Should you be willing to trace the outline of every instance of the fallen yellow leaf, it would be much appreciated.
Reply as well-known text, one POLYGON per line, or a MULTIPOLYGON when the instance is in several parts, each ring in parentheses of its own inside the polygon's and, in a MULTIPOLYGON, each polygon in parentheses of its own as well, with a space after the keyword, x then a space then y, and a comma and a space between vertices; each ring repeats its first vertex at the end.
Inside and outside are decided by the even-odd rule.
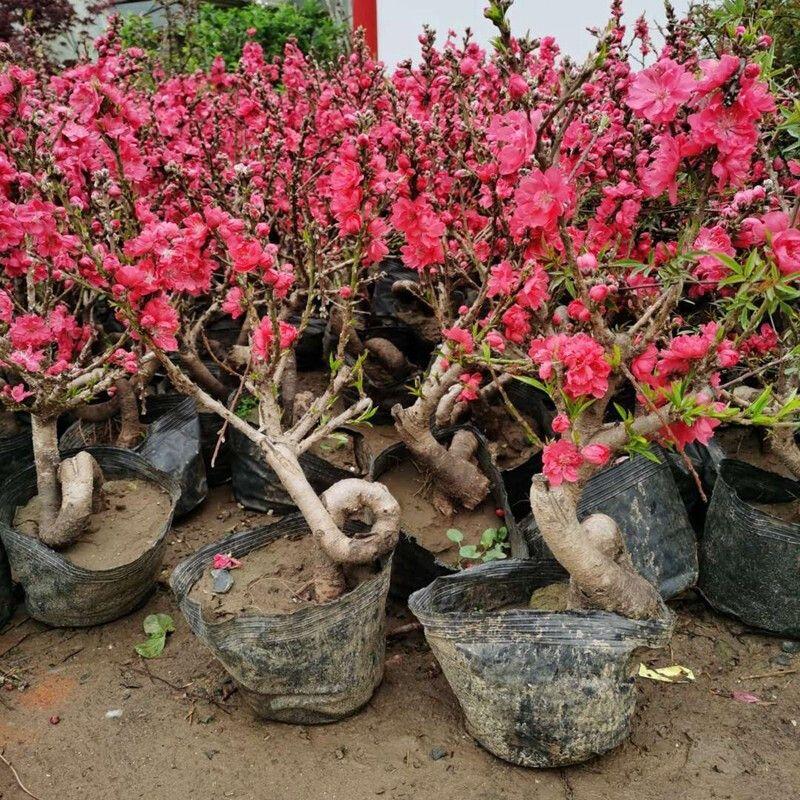
POLYGON ((689 668, 681 665, 675 665, 659 668, 652 668, 648 667, 644 664, 639 664, 638 676, 656 681, 672 683, 686 682, 695 680, 694 672, 689 668))

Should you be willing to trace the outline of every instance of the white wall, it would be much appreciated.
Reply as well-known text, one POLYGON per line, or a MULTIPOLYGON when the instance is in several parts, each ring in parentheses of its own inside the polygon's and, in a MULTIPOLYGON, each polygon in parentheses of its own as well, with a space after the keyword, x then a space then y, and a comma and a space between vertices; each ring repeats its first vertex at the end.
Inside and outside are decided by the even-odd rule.
MULTIPOLYGON (((377 0, 379 56, 389 67, 408 57, 418 58, 419 50, 417 37, 425 23, 431 25, 438 33, 437 41, 442 41, 450 28, 461 34, 466 27, 471 27, 478 41, 486 46, 494 34, 494 27, 482 16, 488 0, 377 0)), ((585 29, 591 26, 602 27, 608 19, 610 3, 605 0, 515 0, 510 13, 513 32, 520 36, 529 30, 532 36, 554 35, 563 51, 579 60, 593 47, 593 39, 585 29)), ((644 11, 650 20, 664 21, 663 0, 625 0, 625 17, 630 28, 637 17, 644 11)), ((674 0, 674 6, 679 14, 688 8, 689 0, 674 0)))

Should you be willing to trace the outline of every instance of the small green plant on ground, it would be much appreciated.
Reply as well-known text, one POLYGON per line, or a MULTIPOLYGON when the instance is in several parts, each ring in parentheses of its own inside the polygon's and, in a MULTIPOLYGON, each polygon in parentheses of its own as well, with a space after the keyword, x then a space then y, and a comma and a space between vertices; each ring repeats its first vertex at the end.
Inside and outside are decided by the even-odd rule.
POLYGON ((449 529, 446 534, 449 540, 459 545, 459 561, 479 561, 484 563, 507 558, 507 552, 509 545, 507 540, 508 532, 505 526, 484 530, 478 545, 463 544, 464 533, 457 529, 449 529))

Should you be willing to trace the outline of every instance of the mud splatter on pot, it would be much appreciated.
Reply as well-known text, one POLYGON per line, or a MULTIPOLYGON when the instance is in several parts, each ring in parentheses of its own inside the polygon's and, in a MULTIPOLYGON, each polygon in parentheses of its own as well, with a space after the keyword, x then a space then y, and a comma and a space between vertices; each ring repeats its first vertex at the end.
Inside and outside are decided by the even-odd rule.
POLYGON ((558 767, 582 762, 618 746, 629 735, 636 697, 632 666, 638 649, 666 646, 671 636, 672 619, 665 606, 663 619, 638 621, 603 612, 541 612, 526 608, 533 591, 561 579, 564 573, 552 562, 513 560, 482 565, 453 575, 437 578, 431 585, 412 594, 408 606, 424 626, 425 636, 463 710, 467 731, 486 749, 503 760, 527 767, 558 767))
MULTIPOLYGON (((96 446, 86 448, 96 459, 106 479, 121 480, 134 478, 149 481, 164 489, 170 495, 171 513, 160 529, 153 531, 151 544, 143 554, 130 563, 106 570, 89 570, 76 566, 66 556, 12 527, 16 508, 28 502, 37 492, 35 468, 31 464, 12 479, 7 480, 0 491, 0 536, 7 552, 13 573, 25 591, 25 606, 31 617, 50 625, 60 627, 82 627, 102 624, 116 619, 138 608, 152 594, 161 565, 174 510, 180 495, 180 488, 172 478, 157 470, 139 454, 126 449, 96 446)), ((67 457, 75 452, 61 454, 67 457)))
POLYGON ((261 718, 299 724, 313 724, 333 722, 353 714, 368 702, 383 676, 385 647, 385 606, 391 568, 391 558, 385 559, 376 575, 335 601, 321 605, 309 605, 289 614, 243 613, 233 618, 217 621, 205 620, 200 605, 189 597, 191 589, 210 565, 215 553, 222 552, 241 558, 279 538, 308 536, 311 532, 301 514, 291 514, 270 525, 236 533, 201 549, 176 567, 170 582, 178 603, 192 630, 214 654, 237 683, 256 714, 261 718))

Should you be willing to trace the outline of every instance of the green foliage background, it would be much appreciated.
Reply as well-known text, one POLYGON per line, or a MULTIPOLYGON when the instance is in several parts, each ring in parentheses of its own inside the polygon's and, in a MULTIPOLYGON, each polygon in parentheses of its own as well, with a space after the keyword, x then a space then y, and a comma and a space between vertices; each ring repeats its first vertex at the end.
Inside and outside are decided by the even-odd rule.
POLYGON ((144 48, 170 72, 175 73, 209 68, 216 56, 221 55, 229 67, 236 67, 244 45, 250 39, 262 45, 267 59, 281 54, 287 41, 295 37, 301 50, 324 62, 334 60, 342 51, 347 32, 333 22, 324 6, 317 0, 300 0, 300 2, 285 2, 275 6, 263 6, 251 3, 238 7, 219 8, 210 3, 202 3, 196 10, 187 10, 165 26, 155 27, 150 17, 134 16, 126 18, 120 30, 124 46, 144 48), (249 28, 256 32, 251 38, 247 34, 249 28))

